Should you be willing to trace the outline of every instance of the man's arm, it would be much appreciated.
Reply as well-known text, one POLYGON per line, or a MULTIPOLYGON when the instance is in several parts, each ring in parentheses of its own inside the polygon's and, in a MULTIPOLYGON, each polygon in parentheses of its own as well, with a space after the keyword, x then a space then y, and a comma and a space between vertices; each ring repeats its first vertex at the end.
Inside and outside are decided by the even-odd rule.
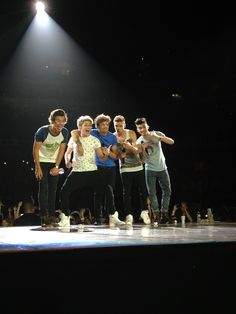
POLYGON ((43 174, 40 166, 39 155, 39 150, 42 144, 42 142, 38 142, 34 140, 33 147, 33 155, 35 166, 35 175, 38 180, 41 180, 43 176, 43 174))
POLYGON ((108 147, 101 147, 101 151, 104 157, 101 159, 103 160, 99 159, 104 162, 109 156, 112 159, 117 159, 118 154, 118 150, 117 146, 111 146, 111 145, 108 147))
POLYGON ((76 142, 77 146, 77 150, 79 155, 82 156, 83 156, 84 152, 82 145, 82 144, 79 137, 80 135, 80 131, 75 129, 76 130, 72 130, 71 133, 71 137, 75 144, 76 142))
POLYGON ((108 156, 113 159, 117 159, 118 153, 118 149, 117 145, 112 145, 110 149, 108 147, 108 156))
POLYGON ((157 136, 156 132, 152 132, 151 131, 150 136, 152 136, 163 142, 167 144, 172 145, 174 144, 174 140, 171 138, 166 136, 158 135, 157 136))
POLYGON ((55 164, 55 166, 50 170, 50 174, 53 176, 55 176, 59 174, 59 167, 64 155, 65 150, 67 145, 67 143, 61 143, 59 147, 59 149, 55 164))
POLYGON ((138 146, 136 142, 137 141, 137 137, 135 132, 133 130, 129 130, 129 135, 131 140, 131 144, 129 141, 125 141, 123 145, 126 149, 130 149, 133 153, 137 155, 139 152, 138 146))
POLYGON ((65 164, 68 169, 72 167, 71 157, 72 151, 73 153, 73 149, 72 147, 68 147, 66 151, 64 156, 65 164))
POLYGON ((95 149, 95 151, 101 162, 105 162, 107 160, 108 156, 108 154, 105 154, 100 146, 99 148, 95 149))
POLYGON ((75 129, 71 131, 71 136, 73 140, 78 146, 81 145, 82 147, 82 144, 79 138, 80 134, 80 132, 77 128, 77 130, 75 129))
POLYGON ((64 155, 65 149, 66 151, 67 143, 61 143, 59 149, 57 157, 55 166, 59 167, 64 155))

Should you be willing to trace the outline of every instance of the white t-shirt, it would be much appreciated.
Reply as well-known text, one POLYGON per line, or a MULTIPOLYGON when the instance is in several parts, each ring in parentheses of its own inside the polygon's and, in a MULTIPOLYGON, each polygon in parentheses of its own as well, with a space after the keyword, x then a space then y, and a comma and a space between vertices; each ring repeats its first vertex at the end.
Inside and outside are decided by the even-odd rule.
POLYGON ((89 137, 81 137, 79 138, 83 148, 84 152, 83 156, 78 155, 77 145, 73 140, 71 137, 68 144, 68 147, 73 148, 73 150, 72 171, 79 172, 92 171, 97 170, 96 159, 96 149, 102 146, 99 140, 95 137, 91 135, 87 136, 89 137))
POLYGON ((56 161, 60 146, 63 143, 67 143, 68 141, 68 130, 64 127, 59 134, 55 136, 50 133, 49 129, 49 125, 47 125, 39 128, 35 134, 35 141, 40 142, 42 142, 42 145, 40 146, 39 153, 39 161, 42 162, 46 162, 55 163, 56 161))

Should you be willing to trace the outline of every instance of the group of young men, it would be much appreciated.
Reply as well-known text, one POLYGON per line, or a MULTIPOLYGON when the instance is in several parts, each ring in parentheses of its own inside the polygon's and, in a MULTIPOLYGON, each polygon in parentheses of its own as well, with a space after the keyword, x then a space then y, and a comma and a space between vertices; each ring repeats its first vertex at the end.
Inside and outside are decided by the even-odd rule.
POLYGON ((113 122, 115 133, 109 131, 111 120, 110 115, 100 114, 94 120, 88 115, 80 116, 77 120, 77 128, 69 132, 65 125, 68 119, 67 114, 63 109, 54 109, 49 116, 49 125, 42 126, 36 132, 34 137, 33 154, 35 165, 35 175, 39 183, 38 200, 41 216, 53 216, 55 212, 57 190, 60 165, 63 159, 67 168, 71 169, 60 190, 60 208, 63 213, 69 216, 70 212, 70 197, 76 190, 80 199, 82 188, 91 188, 94 198, 94 224, 101 224, 101 213, 105 202, 110 227, 124 225, 133 226, 132 192, 134 184, 138 189, 140 200, 141 217, 145 225, 151 223, 151 218, 148 209, 148 197, 150 201, 154 224, 168 222, 168 214, 171 192, 171 185, 164 154, 163 153, 161 143, 174 144, 174 140, 159 131, 150 131, 145 117, 135 119, 136 131, 140 135, 138 139, 135 131, 126 128, 125 118, 121 115, 114 116, 113 122), (115 203, 114 192, 116 177, 116 160, 119 160, 119 169, 123 190, 123 201, 125 216, 125 221, 120 220, 115 203), (157 195, 157 181, 162 191, 161 203, 159 206, 157 195))

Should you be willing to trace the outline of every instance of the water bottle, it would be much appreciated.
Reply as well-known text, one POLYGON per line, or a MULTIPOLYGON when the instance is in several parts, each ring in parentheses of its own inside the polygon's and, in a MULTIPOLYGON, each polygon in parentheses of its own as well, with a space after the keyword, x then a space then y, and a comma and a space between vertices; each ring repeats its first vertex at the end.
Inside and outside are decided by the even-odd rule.
POLYGON ((201 223, 201 215, 199 210, 197 213, 197 223, 201 223))
POLYGON ((209 223, 214 223, 214 219, 211 208, 207 208, 207 213, 209 221, 209 223))

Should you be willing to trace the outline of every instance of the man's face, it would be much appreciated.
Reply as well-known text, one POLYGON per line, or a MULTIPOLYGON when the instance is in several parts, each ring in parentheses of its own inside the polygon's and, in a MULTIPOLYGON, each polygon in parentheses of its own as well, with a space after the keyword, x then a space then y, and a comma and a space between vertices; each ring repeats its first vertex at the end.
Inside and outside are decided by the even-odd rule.
POLYGON ((81 127, 80 131, 82 136, 89 136, 90 134, 91 128, 92 130, 92 125, 91 121, 84 121, 84 122, 81 127))
POLYGON ((140 124, 136 126, 137 130, 138 133, 142 136, 146 136, 148 133, 148 128, 149 128, 147 124, 145 123, 141 123, 143 124, 140 124))
POLYGON ((104 135, 106 135, 108 133, 109 129, 109 122, 107 121, 103 121, 105 122, 101 122, 97 127, 100 133, 104 135))
POLYGON ((125 128, 125 122, 120 121, 118 122, 114 122, 114 127, 115 131, 119 134, 118 135, 122 134, 125 128))
POLYGON ((66 118, 63 116, 56 116, 54 121, 52 121, 53 128, 57 131, 60 132, 66 123, 66 118))

